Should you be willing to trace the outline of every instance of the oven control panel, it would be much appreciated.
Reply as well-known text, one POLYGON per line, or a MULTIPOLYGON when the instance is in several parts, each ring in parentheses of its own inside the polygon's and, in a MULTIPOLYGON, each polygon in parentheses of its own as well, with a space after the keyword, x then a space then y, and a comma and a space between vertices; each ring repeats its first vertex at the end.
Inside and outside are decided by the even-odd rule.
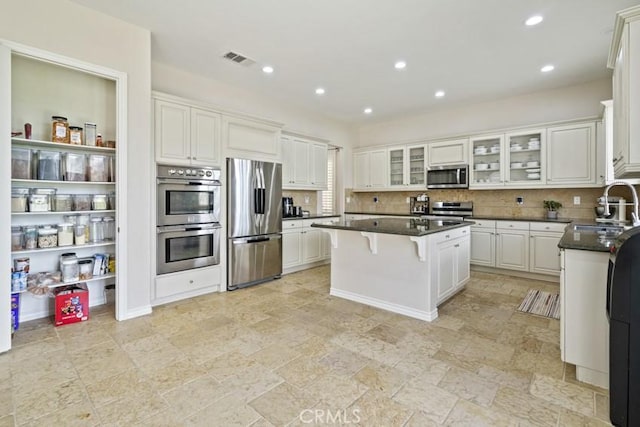
POLYGON ((197 178, 207 180, 220 180, 220 169, 211 167, 193 168, 188 168, 173 166, 158 165, 158 178, 197 178))

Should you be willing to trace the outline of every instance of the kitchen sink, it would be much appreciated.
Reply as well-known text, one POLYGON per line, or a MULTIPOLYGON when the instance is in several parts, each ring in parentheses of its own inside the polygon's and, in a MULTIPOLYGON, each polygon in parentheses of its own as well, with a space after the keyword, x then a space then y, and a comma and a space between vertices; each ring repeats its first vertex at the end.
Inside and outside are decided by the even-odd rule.
POLYGON ((625 229, 625 227, 617 225, 591 224, 573 224, 573 230, 575 231, 594 232, 602 235, 611 236, 617 236, 622 233, 625 229))

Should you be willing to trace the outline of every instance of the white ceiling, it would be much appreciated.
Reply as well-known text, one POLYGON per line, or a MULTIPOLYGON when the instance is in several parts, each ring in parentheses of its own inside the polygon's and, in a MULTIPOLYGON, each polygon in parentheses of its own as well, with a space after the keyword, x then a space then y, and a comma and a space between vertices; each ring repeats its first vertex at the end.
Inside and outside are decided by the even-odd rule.
POLYGON ((152 30, 152 59, 252 91, 347 122, 357 123, 449 106, 478 102, 590 81, 611 76, 606 63, 616 11, 637 4, 637 0, 183 0, 73 0, 81 4, 152 30), (257 61, 252 67, 243 67, 220 57, 230 49, 257 61), (524 20, 534 14, 544 15, 544 21, 536 27, 525 27, 524 20), (393 65, 396 60, 406 60, 407 68, 398 72, 393 65), (541 73, 539 68, 548 63, 555 65, 553 73, 541 73), (264 64, 272 65, 276 71, 268 76, 260 70, 264 64), (436 99, 433 92, 441 89, 447 91, 444 98, 436 99), (319 85, 326 89, 326 95, 317 96, 314 91, 319 85), (366 106, 374 109, 370 116, 361 113, 366 106))

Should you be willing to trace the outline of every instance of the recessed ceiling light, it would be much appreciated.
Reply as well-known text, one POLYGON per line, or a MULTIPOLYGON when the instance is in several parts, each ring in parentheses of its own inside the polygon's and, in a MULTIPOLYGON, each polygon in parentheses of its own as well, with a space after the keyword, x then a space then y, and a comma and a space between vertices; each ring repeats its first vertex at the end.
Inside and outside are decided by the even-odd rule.
POLYGON ((316 88, 315 92, 317 95, 321 95, 325 94, 325 89, 320 87, 318 88, 316 88))
POLYGON ((395 68, 398 69, 402 69, 406 68, 406 64, 407 65, 405 61, 397 61, 394 65, 395 68))
POLYGON ((436 95, 434 96, 440 98, 445 96, 445 92, 441 90, 437 91, 436 91, 434 95, 436 95))
POLYGON ((542 22, 543 21, 543 17, 539 15, 536 15, 532 16, 525 21, 525 25, 530 26, 534 26, 542 22))
POLYGON ((549 64, 542 67, 540 71, 544 73, 550 72, 550 71, 554 70, 555 67, 553 65, 549 64))
POLYGON ((264 66, 262 69, 263 72, 269 74, 273 73, 274 69, 273 67, 269 66, 264 66))
POLYGON ((368 107, 363 110, 364 114, 371 114, 373 110, 371 110, 373 109, 368 107))

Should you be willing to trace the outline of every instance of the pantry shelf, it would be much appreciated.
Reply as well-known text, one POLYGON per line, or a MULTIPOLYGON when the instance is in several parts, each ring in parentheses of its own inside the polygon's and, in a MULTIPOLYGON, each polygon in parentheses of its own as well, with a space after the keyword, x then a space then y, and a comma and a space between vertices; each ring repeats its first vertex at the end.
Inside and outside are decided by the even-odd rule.
POLYGON ((77 282, 61 283, 58 284, 47 286, 51 289, 81 283, 87 283, 114 278, 115 278, 115 274, 114 273, 110 273, 104 275, 94 276, 90 279, 82 280, 75 281, 77 282))
POLYGON ((104 185, 115 186, 116 182, 104 182, 82 181, 61 181, 43 180, 21 179, 11 179, 11 183, 22 184, 37 185, 41 184, 60 185, 70 185, 68 186, 77 185, 84 185, 88 186, 93 185, 104 185))
POLYGON ((57 215, 78 214, 94 214, 115 213, 115 210, 78 210, 74 211, 55 211, 33 212, 13 212, 11 216, 27 216, 25 217, 34 216, 39 216, 48 215, 53 216, 57 215))
POLYGON ((107 242, 93 243, 82 245, 57 246, 49 248, 40 248, 36 249, 20 250, 12 251, 12 255, 19 255, 37 253, 48 252, 63 251, 67 251, 71 249, 78 249, 98 247, 102 247, 115 245, 115 241, 105 241, 107 242))
POLYGON ((49 141, 29 139, 14 137, 11 140, 15 146, 34 147, 54 148, 58 151, 71 152, 88 152, 111 153, 115 153, 117 149, 112 148, 82 145, 76 145, 64 143, 58 143, 49 141))

